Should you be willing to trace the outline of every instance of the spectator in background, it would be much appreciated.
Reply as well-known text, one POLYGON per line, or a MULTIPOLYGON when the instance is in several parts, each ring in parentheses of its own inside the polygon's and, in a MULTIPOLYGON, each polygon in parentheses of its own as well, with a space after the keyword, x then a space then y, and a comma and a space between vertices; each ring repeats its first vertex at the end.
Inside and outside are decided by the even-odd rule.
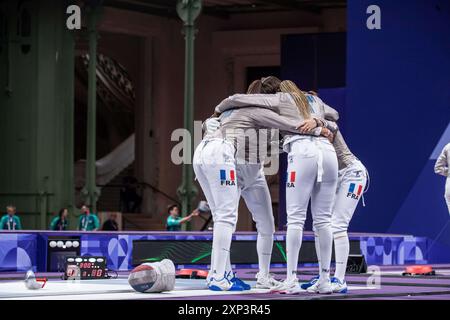
POLYGON ((103 231, 118 231, 119 229, 117 221, 117 213, 113 212, 111 214, 110 212, 108 219, 103 223, 102 228, 103 231))
POLYGON ((79 225, 78 229, 81 231, 96 231, 98 230, 100 225, 98 217, 95 214, 90 212, 90 208, 86 205, 83 205, 81 209, 82 214, 80 216, 79 221, 79 225))
POLYGON ((0 229, 3 230, 21 230, 22 228, 20 219, 16 214, 16 207, 12 205, 8 205, 6 208, 7 214, 2 217, 0 221, 0 229))
POLYGON ((68 224, 68 210, 67 208, 63 208, 59 211, 58 215, 53 218, 50 225, 50 230, 58 231, 62 231, 67 230, 68 224))
POLYGON ((169 215, 167 219, 166 226, 166 230, 169 231, 180 231, 181 229, 181 225, 191 220, 191 218, 199 215, 199 210, 195 209, 191 214, 183 218, 179 217, 180 211, 179 206, 175 205, 170 205, 168 208, 168 213, 169 215))

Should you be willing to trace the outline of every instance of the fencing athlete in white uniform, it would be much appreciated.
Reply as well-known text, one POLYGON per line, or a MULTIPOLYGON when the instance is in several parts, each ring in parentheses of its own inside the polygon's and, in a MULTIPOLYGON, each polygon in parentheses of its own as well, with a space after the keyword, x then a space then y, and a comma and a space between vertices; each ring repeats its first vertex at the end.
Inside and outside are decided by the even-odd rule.
MULTIPOLYGON (((335 251, 336 267, 334 277, 331 278, 331 284, 333 292, 338 293, 347 293, 347 285, 345 281, 345 275, 350 248, 349 244, 349 240, 347 232, 349 224, 366 187, 368 176, 367 171, 363 164, 355 157, 348 147, 340 131, 337 130, 333 143, 337 155, 339 172, 338 175, 338 183, 335 200, 332 213, 332 227, 335 251)), ((333 109, 325 107, 325 120, 336 122, 340 115, 333 109)), ((319 269, 321 264, 320 257, 320 247, 318 244, 318 235, 315 229, 316 251, 318 257, 319 269)), ((303 290, 309 288, 317 282, 318 278, 317 276, 309 282, 302 285, 303 290)))
POLYGON ((223 139, 203 139, 194 152, 193 163, 194 172, 210 207, 214 223, 213 240, 211 260, 211 276, 214 277, 209 285, 210 289, 215 290, 243 290, 242 286, 234 285, 224 277, 227 257, 231 243, 231 237, 237 221, 238 191, 236 181, 236 172, 234 155, 235 149, 232 143, 223 139))
MULTIPOLYGON (((256 224, 257 236, 257 248, 259 272, 256 275, 256 288, 265 289, 269 289, 279 283, 270 274, 270 266, 275 228, 272 207, 272 203, 268 186, 264 174, 263 168, 264 158, 260 158, 255 164, 251 161, 245 161, 236 165, 236 176, 238 189, 248 208, 256 224)), ((281 81, 273 77, 269 77, 262 80, 258 80, 252 83, 249 88, 248 93, 259 93, 266 90, 271 91, 270 78, 277 80, 272 84, 278 88, 281 81), (266 87, 265 83, 270 83, 266 87)), ((220 127, 220 117, 213 117, 206 120, 204 124, 207 135, 213 135, 220 127)), ((236 282, 245 288, 249 288, 249 286, 235 276, 232 270, 230 258, 228 256, 225 272, 228 278, 232 282, 236 282)), ((215 111, 220 114, 228 109, 222 104, 223 109, 219 108, 215 111)), ((258 145, 261 141, 257 141, 258 145)), ((261 150, 262 147, 257 149, 261 150)))
POLYGON ((439 174, 446 177, 445 196, 444 194, 445 198, 448 208, 449 212, 450 215, 450 173, 449 169, 450 165, 450 143, 444 147, 435 164, 434 170, 436 174, 439 174))
MULTIPOLYGON (((266 289, 271 288, 279 284, 269 273, 273 242, 273 235, 275 231, 271 199, 269 189, 264 174, 263 167, 264 159, 260 159, 259 163, 238 163, 236 167, 238 188, 256 224, 257 234, 257 247, 259 271, 256 275, 257 282, 255 288, 262 288, 266 289)), ((215 110, 216 113, 222 113, 230 109, 250 106, 247 100, 241 104, 239 98, 236 99, 232 98, 241 96, 239 94, 224 100, 215 110)), ((204 126, 206 130, 207 134, 213 134, 220 126, 220 118, 213 117, 206 120, 204 126)), ((259 80, 252 83, 249 88, 248 93, 261 93, 264 89, 264 82, 273 77, 262 78, 262 83, 258 84, 259 80)), ((226 269, 226 275, 233 275, 230 259, 228 259, 226 269)), ((246 286, 241 280, 231 276, 231 282, 238 281, 240 285, 246 286)), ((300 117, 290 116, 291 121, 303 121, 300 117)), ((272 137, 268 137, 267 142, 271 152, 274 152, 270 141, 272 137)), ((294 112, 298 112, 296 106, 292 105, 294 112)), ((278 146, 278 132, 276 138, 276 143, 278 146)), ((260 150, 264 146, 260 146, 260 150)))
MULTIPOLYGON (((330 270, 332 247, 331 211, 336 189, 338 165, 335 150, 331 143, 325 137, 308 137, 297 135, 285 137, 284 149, 288 154, 288 163, 286 191, 286 199, 288 226, 286 239, 287 255, 287 278, 285 284, 285 289, 290 290, 298 288, 297 269, 298 259, 309 200, 311 200, 311 209, 314 227, 318 235, 318 242, 320 249, 321 263, 320 275, 316 284, 308 288, 308 292, 319 293, 331 293, 330 270)), ((312 95, 307 95, 311 113, 323 118, 324 114, 324 105, 322 101, 312 95)), ((299 91, 293 84, 288 82, 284 91, 281 84, 282 91, 293 92, 299 91)))
MULTIPOLYGON (((329 276, 329 266, 331 262, 332 233, 331 228, 331 209, 337 184, 337 160, 333 146, 326 138, 308 135, 298 135, 286 134, 284 146, 289 154, 287 193, 288 233, 287 234, 287 255, 288 273, 286 281, 279 289, 283 290, 294 291, 299 289, 298 281, 296 277, 299 251, 301 244, 304 222, 306 218, 306 212, 309 200, 311 197, 314 223, 319 235, 322 259, 324 262, 320 280, 316 286, 308 291, 310 292, 331 293, 331 286, 329 276)), ((293 116, 305 119, 311 114, 323 119, 324 111, 324 106, 320 99, 315 100, 310 98, 312 102, 309 109, 308 103, 305 96, 297 93, 293 94, 293 82, 285 82, 284 90, 291 94, 281 93, 274 95, 237 95, 230 97, 236 105, 243 106, 250 104, 279 110, 282 116, 284 111, 286 116, 293 116)), ((317 125, 321 122, 316 119, 311 121, 317 125)), ((311 132, 315 131, 315 126, 311 126, 311 132)))
POLYGON ((250 108, 231 110, 222 115, 222 124, 219 130, 211 136, 205 137, 195 151, 193 164, 195 173, 210 206, 214 220, 213 245, 211 267, 211 276, 208 287, 212 290, 243 290, 242 286, 232 283, 224 276, 231 243, 231 237, 237 223, 237 211, 240 194, 237 183, 237 162, 235 156, 243 146, 238 144, 238 136, 242 135, 242 131, 235 129, 240 128, 273 128, 296 133, 302 123, 288 120, 270 110, 262 108, 248 107, 250 108))

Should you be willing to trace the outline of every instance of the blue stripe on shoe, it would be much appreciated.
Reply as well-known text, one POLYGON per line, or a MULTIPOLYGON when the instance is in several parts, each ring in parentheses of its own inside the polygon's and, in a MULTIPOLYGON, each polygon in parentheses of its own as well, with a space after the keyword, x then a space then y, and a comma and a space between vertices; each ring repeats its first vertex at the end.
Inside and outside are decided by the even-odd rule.
POLYGON ((319 276, 317 276, 313 278, 308 282, 301 285, 300 284, 301 289, 305 290, 312 286, 313 285, 319 280, 319 276))
MULTIPOLYGON (((338 278, 334 277, 331 278, 331 283, 337 283, 342 285, 345 284, 345 280, 344 282, 341 282, 338 278)), ((348 292, 348 287, 346 287, 342 289, 334 293, 339 293, 344 294, 348 292)))
POLYGON ((223 291, 222 288, 219 287, 214 285, 210 285, 208 288, 213 291, 223 291))
POLYGON ((230 291, 242 291, 246 290, 245 288, 240 285, 236 283, 233 283, 233 284, 229 290, 230 291))
POLYGON ((208 288, 213 291, 244 291, 244 289, 243 287, 238 285, 235 283, 233 283, 231 287, 227 290, 225 290, 218 286, 214 285, 210 285, 208 288))
POLYGON ((239 278, 235 277, 233 277, 230 281, 234 284, 235 284, 242 287, 245 290, 250 290, 251 288, 251 286, 239 278))
MULTIPOLYGON (((243 291, 245 290, 242 286, 235 282, 230 281, 227 277, 222 278, 224 279, 219 280, 217 280, 213 278, 210 279, 210 282, 215 281, 223 281, 221 280, 225 279, 230 283, 232 284, 230 288, 227 290, 225 290, 219 286, 212 284, 208 285, 208 288, 213 291, 243 291)), ((246 284, 243 282, 242 282, 242 283, 246 284)))
POLYGON ((336 293, 339 293, 344 294, 348 292, 348 288, 343 288, 345 289, 341 289, 341 290, 336 293))

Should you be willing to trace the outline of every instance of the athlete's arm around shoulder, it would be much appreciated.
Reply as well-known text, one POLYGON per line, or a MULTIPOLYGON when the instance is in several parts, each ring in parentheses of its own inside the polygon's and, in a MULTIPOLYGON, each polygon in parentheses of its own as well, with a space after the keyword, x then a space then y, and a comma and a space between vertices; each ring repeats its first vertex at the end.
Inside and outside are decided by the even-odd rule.
POLYGON ((227 110, 232 108, 253 107, 258 107, 267 108, 276 112, 279 113, 279 108, 286 104, 292 103, 292 98, 286 93, 278 93, 274 94, 236 94, 225 99, 215 108, 215 112, 221 113, 227 110))
POLYGON ((304 123, 301 121, 294 121, 281 116, 275 112, 271 110, 263 108, 253 108, 256 110, 252 113, 252 117, 258 126, 265 128, 277 129, 281 130, 295 133, 299 133, 299 127, 304 123))

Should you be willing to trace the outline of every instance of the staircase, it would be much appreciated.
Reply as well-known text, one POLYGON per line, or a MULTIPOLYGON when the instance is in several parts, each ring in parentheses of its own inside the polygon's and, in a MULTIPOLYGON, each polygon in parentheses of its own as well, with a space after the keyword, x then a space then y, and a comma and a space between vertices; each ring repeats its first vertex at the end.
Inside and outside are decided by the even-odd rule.
POLYGON ((134 176, 134 163, 132 163, 117 175, 106 185, 101 187, 101 194, 99 198, 97 206, 99 211, 120 211, 120 189, 123 183, 123 178, 127 176, 134 176))
MULTIPOLYGON (((105 211, 116 212, 120 211, 120 190, 122 186, 124 177, 129 176, 134 177, 135 133, 129 132, 129 136, 104 157, 96 160, 96 184, 100 187, 101 192, 97 205, 98 212, 105 211)), ((99 110, 104 110, 100 115, 120 114, 134 118, 135 102, 135 93, 132 81, 127 71, 121 64, 113 59, 101 54, 97 54, 97 97, 99 102, 99 110)), ((152 216, 142 213, 122 213, 123 222, 122 226, 124 230, 135 230, 140 231, 165 230, 165 215, 161 217, 156 213, 152 216)), ((86 160, 80 159, 75 164, 75 170, 76 203, 80 207, 84 202, 81 192, 86 183, 86 160)), ((80 88, 88 89, 88 66, 90 58, 88 54, 77 55, 75 66, 76 78, 80 88)), ((117 123, 122 123, 123 118, 105 118, 105 121, 117 120, 117 123)), ((78 100, 84 101, 84 96, 78 100)), ((86 93, 84 90, 79 92, 86 93)))
MULTIPOLYGON (((134 166, 132 163, 116 176, 106 185, 101 188, 101 194, 98 203, 98 211, 120 211, 120 189, 122 185, 124 176, 134 176, 134 166)), ((151 215, 143 213, 122 213, 122 226, 123 230, 136 231, 165 231, 165 216, 158 213, 151 215)))
MULTIPOLYGON (((99 115, 104 115, 106 121, 118 124, 129 118, 134 119, 135 95, 133 84, 127 70, 118 62, 113 59, 101 54, 97 54, 97 92, 99 115), (123 115, 127 119, 111 117, 111 114, 123 115)), ((132 166, 135 155, 135 135, 132 131, 132 127, 125 127, 123 132, 124 140, 107 154, 95 162, 96 178, 96 185, 101 187, 102 191, 97 208, 102 211, 120 211, 120 187, 123 177, 127 175, 134 176, 132 166)), ((88 85, 88 66, 90 58, 88 54, 78 54, 75 63, 76 80, 80 90, 77 94, 77 101, 83 101, 88 85)), ((77 159, 74 168, 74 173, 76 206, 80 206, 84 201, 81 191, 86 184, 86 159, 77 159)), ((83 103, 77 103, 77 108, 87 108, 83 103)))

